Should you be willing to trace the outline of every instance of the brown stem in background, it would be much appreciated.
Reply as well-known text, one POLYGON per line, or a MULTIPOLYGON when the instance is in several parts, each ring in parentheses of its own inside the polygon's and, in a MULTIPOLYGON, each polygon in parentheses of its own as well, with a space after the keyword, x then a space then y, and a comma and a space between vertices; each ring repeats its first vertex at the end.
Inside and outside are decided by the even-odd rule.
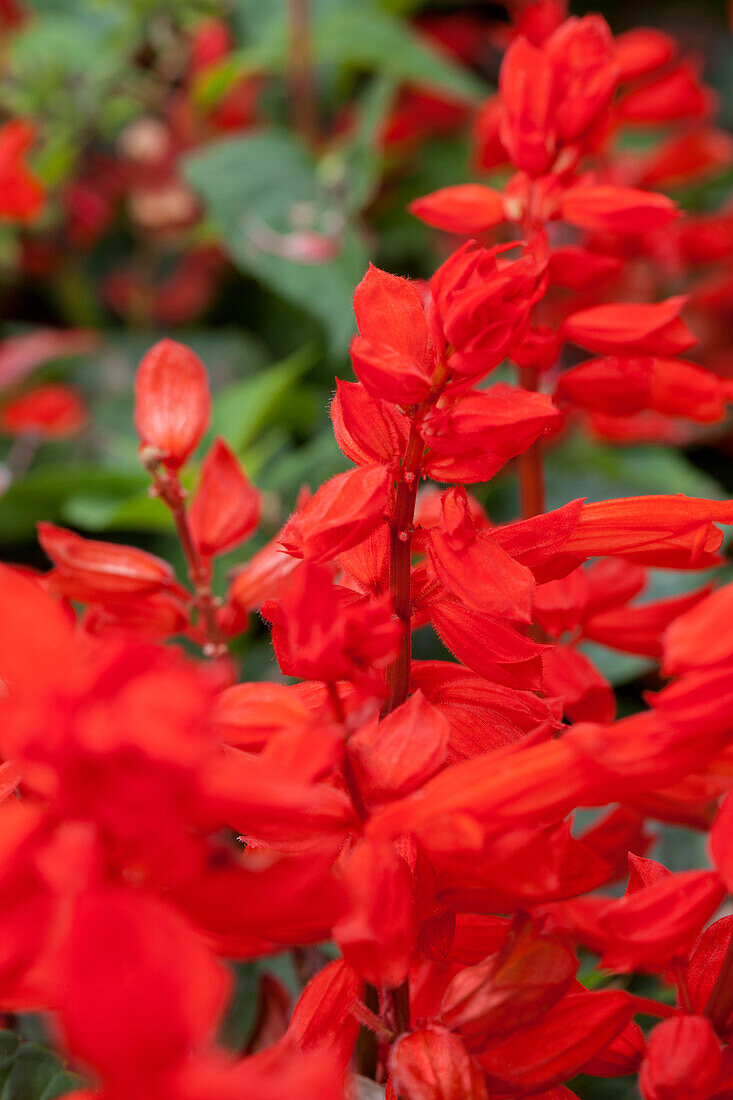
POLYGON ((188 575, 194 591, 194 605, 197 610, 205 638, 204 651, 205 656, 219 658, 227 653, 226 642, 217 619, 217 602, 211 588, 211 571, 209 563, 203 559, 194 541, 185 507, 186 493, 177 476, 164 470, 156 456, 142 460, 152 479, 154 492, 167 506, 172 516, 186 563, 188 575))
POLYGON ((295 132, 311 147, 315 145, 318 135, 316 85, 312 51, 312 33, 310 0, 288 0, 288 25, 289 41, 287 81, 292 122, 295 132))
MULTIPOLYGON (((543 455, 541 442, 537 440, 530 448, 518 457, 522 514, 524 520, 545 512, 545 503, 543 455)), ((519 370, 520 385, 527 390, 536 391, 538 386, 538 373, 536 369, 527 367, 519 370)))

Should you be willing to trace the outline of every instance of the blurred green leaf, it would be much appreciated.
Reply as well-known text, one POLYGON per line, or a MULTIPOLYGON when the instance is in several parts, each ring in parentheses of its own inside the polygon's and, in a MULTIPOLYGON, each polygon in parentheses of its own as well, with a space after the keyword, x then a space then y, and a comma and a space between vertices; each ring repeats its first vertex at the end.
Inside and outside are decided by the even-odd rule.
POLYGON ((226 1048, 234 1053, 242 1053, 246 1048, 256 1021, 258 1006, 258 997, 260 981, 260 971, 257 962, 246 962, 234 964, 234 991, 219 1031, 219 1041, 226 1048))
POLYGON ((33 537, 38 519, 44 519, 54 522, 75 522, 67 513, 67 507, 74 515, 74 505, 69 503, 75 498, 102 501, 116 500, 121 501, 145 488, 148 481, 143 473, 124 473, 89 465, 75 465, 70 463, 53 467, 38 467, 10 486, 0 497, 0 541, 8 543, 33 537))
POLYGON ((314 33, 314 51, 318 62, 348 65, 379 71, 397 80, 455 95, 459 99, 478 101, 487 91, 482 82, 467 70, 453 63, 431 45, 421 40, 412 25, 384 11, 370 10, 362 5, 356 3, 337 6, 317 24, 314 33))
POLYGON ((274 130, 214 143, 184 159, 184 171, 191 184, 202 195, 209 217, 221 236, 222 243, 239 267, 261 279, 265 284, 318 319, 324 325, 332 347, 344 350, 353 329, 351 306, 352 291, 367 265, 365 250, 355 229, 347 224, 335 196, 329 194, 318 175, 317 166, 293 134, 274 130), (288 249, 295 233, 302 232, 306 223, 308 231, 333 240, 338 252, 333 259, 322 262, 299 262, 288 257, 288 249))
POLYGON ((171 533, 175 530, 169 511, 158 500, 152 499, 144 492, 121 499, 119 495, 109 496, 103 494, 77 493, 68 498, 62 509, 62 519, 68 524, 95 532, 107 530, 126 530, 171 533))
POLYGON ((304 445, 296 449, 287 448, 264 468, 258 480, 262 488, 275 492, 290 505, 294 503, 298 490, 305 484, 315 490, 321 484, 330 477, 348 467, 348 463, 336 444, 332 430, 327 428, 311 439, 304 445))
POLYGON ((394 101, 398 85, 391 77, 379 76, 370 81, 361 97, 357 109, 359 124, 354 138, 342 147, 333 151, 324 163, 325 172, 329 175, 334 174, 336 183, 342 187, 346 196, 346 206, 351 213, 358 214, 367 204, 379 186, 382 170, 382 153, 380 141, 380 130, 394 101))
MULTIPOLYGON (((3 1044, 9 1052, 0 1056, 0 1080, 2 1084, 0 1100, 52 1100, 79 1087, 82 1079, 64 1071, 56 1054, 46 1047, 34 1042, 18 1043, 14 1035, 16 1045, 13 1051, 10 1036, 3 1044)), ((3 1037, 13 1035, 4 1031, 3 1037)))
MULTIPOLYGON (((441 92, 469 102, 478 102, 486 93, 485 84, 468 70, 454 63, 430 43, 424 40, 409 22, 364 0, 351 0, 347 5, 341 0, 321 0, 313 6, 311 44, 315 64, 348 67, 379 72, 396 80, 441 92)), ((288 54, 288 27, 281 10, 276 12, 260 2, 256 7, 251 2, 246 4, 245 25, 252 32, 253 44, 238 53, 236 63, 243 72, 264 71, 282 73, 286 70, 288 54)))
POLYGON ((81 1089, 84 1085, 83 1079, 78 1075, 67 1071, 61 1070, 54 1075, 41 1095, 39 1100, 54 1100, 71 1092, 81 1089))
POLYGON ((630 682, 656 667, 656 662, 646 658, 622 653, 591 642, 584 642, 578 647, 592 662, 595 666, 612 685, 616 686, 630 682))
POLYGON ((559 447, 548 452, 546 463, 546 477, 549 508, 557 508, 572 498, 585 497, 591 501, 645 494, 683 493, 687 495, 721 499, 721 488, 714 480, 698 470, 681 453, 659 447, 638 445, 619 448, 604 445, 578 434, 570 438, 559 447))
POLYGON ((215 434, 224 436, 235 451, 240 452, 255 442, 258 435, 277 415, 279 407, 286 403, 297 380, 315 361, 315 348, 308 345, 281 363, 258 372, 255 376, 243 380, 218 393, 214 399, 213 412, 213 430, 215 434))

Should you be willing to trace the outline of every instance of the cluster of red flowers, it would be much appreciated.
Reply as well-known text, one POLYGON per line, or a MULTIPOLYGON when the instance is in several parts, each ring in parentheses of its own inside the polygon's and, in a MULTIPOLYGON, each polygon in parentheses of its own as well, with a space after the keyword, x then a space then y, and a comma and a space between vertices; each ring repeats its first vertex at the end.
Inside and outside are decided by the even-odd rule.
POLYGON ((705 169, 724 150, 707 120, 711 96, 665 36, 643 30, 614 39, 601 16, 567 19, 558 0, 517 5, 516 33, 502 65, 499 95, 481 114, 483 163, 510 162, 515 171, 502 192, 464 184, 416 201, 414 212, 439 229, 480 236, 507 220, 519 224, 524 239, 464 244, 422 285, 371 267, 355 291, 354 382, 338 381, 331 412, 337 443, 354 466, 303 498, 281 531, 233 577, 224 602, 212 590, 213 559, 247 540, 259 523, 260 498, 224 439, 211 444, 190 502, 180 474, 208 429, 211 407, 206 369, 191 350, 166 339, 145 355, 136 378, 135 420, 152 492, 172 514, 188 568, 188 586, 159 557, 43 524, 39 538, 54 567, 40 578, 2 567, 0 833, 0 1005, 6 1012, 46 1009, 61 1046, 93 1082, 77 1100, 211 1100, 352 1097, 375 1080, 389 1100, 563 1100, 573 1077, 638 1075, 644 1100, 726 1100, 733 1084, 733 916, 710 922, 733 887, 733 630, 733 585, 636 605, 650 567, 693 571, 715 567, 733 502, 658 495, 543 508, 542 443, 577 413, 614 438, 667 437, 681 418, 705 423, 724 417, 728 382, 702 365, 678 358, 696 342, 681 314, 687 298, 629 304, 622 294, 648 260, 694 258, 717 226, 679 217, 672 201, 641 186, 705 169), (291 1012, 275 989, 257 1042, 237 1058, 217 1038, 232 990, 225 960, 251 959, 293 949, 312 974, 291 1012), (585 639, 659 661, 665 683, 641 712, 616 720, 614 691, 577 644, 585 639), (650 858, 647 818, 709 831, 713 869, 672 873, 650 858), (270 625, 276 662, 290 682, 239 682, 226 648, 256 609, 270 625), (518 459, 524 518, 497 527, 468 491, 518 459), (690 125, 645 163, 610 156, 618 127, 676 117, 690 125), (413 660, 411 636, 430 627, 448 650, 443 660, 413 660), (482 383, 507 358, 517 365, 522 386, 482 383), (560 372, 562 344, 578 345, 598 357, 560 372), (580 950, 599 957, 598 969, 577 978, 580 950), (601 811, 580 833, 571 815, 582 807, 601 811), (183 655, 180 639, 201 647, 208 662, 183 655), (649 975, 643 997, 629 981, 649 975))

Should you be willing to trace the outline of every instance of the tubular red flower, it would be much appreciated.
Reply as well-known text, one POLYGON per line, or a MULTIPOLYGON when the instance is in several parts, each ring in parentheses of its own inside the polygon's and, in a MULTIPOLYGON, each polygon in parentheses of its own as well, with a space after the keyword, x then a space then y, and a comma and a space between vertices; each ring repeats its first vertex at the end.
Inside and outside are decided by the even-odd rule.
POLYGON ((72 532, 47 523, 40 523, 38 530, 39 541, 56 567, 52 581, 55 590, 71 599, 89 600, 149 594, 171 586, 174 581, 172 567, 163 560, 136 548, 84 538, 72 532))
POLYGON ((697 340, 679 316, 687 300, 684 296, 677 296, 660 303, 646 304, 615 304, 598 306, 572 315, 565 321, 563 328, 565 338, 601 354, 674 356, 689 349, 697 340))
POLYGON ((413 201, 408 208, 413 214, 428 225, 456 234, 475 237, 500 224, 506 219, 502 193, 480 184, 464 184, 444 188, 413 201))
POLYGON ((581 185, 568 191, 561 202, 560 213, 565 220, 581 228, 595 232, 619 234, 637 234, 656 231, 668 226, 678 215, 675 204, 665 196, 644 191, 607 185, 585 187, 581 185))
POLYGON ((259 523, 261 507, 260 494, 249 482, 236 457, 221 438, 215 440, 202 465, 200 483, 191 505, 190 518, 192 532, 201 553, 206 556, 223 553, 239 544, 251 535, 259 523))

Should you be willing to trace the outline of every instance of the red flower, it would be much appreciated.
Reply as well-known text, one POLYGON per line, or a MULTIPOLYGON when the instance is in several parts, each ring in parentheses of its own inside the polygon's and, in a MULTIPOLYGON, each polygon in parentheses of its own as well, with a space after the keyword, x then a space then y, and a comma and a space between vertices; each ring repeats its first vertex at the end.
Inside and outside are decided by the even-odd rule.
POLYGON ((598 306, 571 315, 565 322, 563 328, 565 338, 601 354, 675 356, 691 347, 697 340, 679 315, 686 302, 685 296, 677 296, 655 304, 615 304, 598 306))
POLYGON ((34 141, 35 133, 33 126, 23 120, 11 120, 0 127, 0 219, 23 223, 29 223, 35 220, 44 203, 44 191, 40 183, 27 167, 24 158, 34 141))
POLYGON ((56 567, 52 577, 52 584, 56 591, 70 598, 85 601, 99 599, 146 595, 174 585, 174 577, 171 566, 161 559, 133 547, 87 539, 74 533, 47 523, 40 523, 38 528, 39 540, 56 567))
POLYGON ((713 1093, 721 1070, 721 1054, 720 1043, 708 1019, 703 1016, 682 1016, 657 1025, 649 1038, 646 1054, 642 1064, 639 1082, 644 1100, 708 1100, 713 1093))
POLYGON ((518 260, 503 261, 500 257, 510 246, 482 250, 471 240, 450 257, 432 277, 430 285, 445 340, 454 350, 450 357, 450 369, 462 378, 483 375, 498 365, 528 330, 530 309, 540 295, 546 258, 541 248, 527 253, 518 260))
POLYGON ((392 618, 389 600, 369 601, 332 585, 328 570, 305 563, 286 581, 280 601, 267 601, 262 610, 263 616, 273 623, 273 644, 282 671, 289 675, 332 682, 353 678, 379 683, 379 670, 385 667, 395 650, 401 631, 399 624, 392 618))
POLYGON ((223 553, 235 547, 251 535, 259 523, 261 506, 260 494, 249 482, 236 457, 223 440, 219 438, 214 441, 202 465, 200 484, 191 504, 190 520, 193 533, 201 553, 207 556, 223 553))
POLYGON ((325 562, 363 541, 385 519, 391 480, 388 470, 381 466, 367 466, 337 475, 324 484, 290 519, 279 537, 280 544, 289 553, 298 558, 306 558, 314 562, 325 562))
POLYGON ((38 387, 5 402, 0 409, 0 430, 9 435, 31 434, 43 438, 62 438, 77 433, 85 426, 87 418, 86 406, 79 394, 70 387, 59 384, 46 384, 38 387))
POLYGON ((595 232, 619 234, 639 234, 657 231, 666 227, 678 216, 675 204, 665 196, 633 189, 604 185, 600 186, 580 186, 570 189, 561 201, 560 212, 563 219, 581 228, 595 232))

